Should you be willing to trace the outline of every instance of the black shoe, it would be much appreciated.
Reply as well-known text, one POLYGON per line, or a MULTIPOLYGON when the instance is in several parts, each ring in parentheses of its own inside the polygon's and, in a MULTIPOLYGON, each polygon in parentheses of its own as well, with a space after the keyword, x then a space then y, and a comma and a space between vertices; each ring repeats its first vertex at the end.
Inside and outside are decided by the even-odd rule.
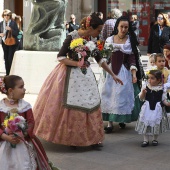
POLYGON ((121 129, 125 129, 126 125, 125 123, 119 123, 119 125, 121 129))
POLYGON ((158 145, 158 141, 154 140, 153 139, 152 144, 153 146, 157 146, 158 145))
POLYGON ((106 134, 112 133, 113 129, 113 126, 109 127, 105 127, 104 129, 106 134))
POLYGON ((149 141, 147 142, 148 141, 144 141, 141 143, 141 147, 145 147, 149 146, 149 141))
POLYGON ((77 146, 71 146, 69 147, 73 150, 77 150, 77 146))
POLYGON ((92 148, 96 148, 103 147, 103 144, 101 143, 97 143, 99 144, 95 144, 91 145, 92 148))

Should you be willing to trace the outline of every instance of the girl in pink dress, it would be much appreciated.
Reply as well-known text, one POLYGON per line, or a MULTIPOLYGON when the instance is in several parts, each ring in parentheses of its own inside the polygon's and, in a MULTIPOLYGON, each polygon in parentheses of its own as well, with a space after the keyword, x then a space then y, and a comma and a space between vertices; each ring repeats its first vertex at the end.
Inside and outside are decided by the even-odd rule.
MULTIPOLYGON (((80 61, 73 60, 74 56, 73 52, 70 48, 70 44, 74 39, 81 38, 88 40, 92 37, 97 37, 102 30, 103 22, 94 12, 92 15, 84 18, 81 23, 81 28, 70 33, 65 40, 61 49, 58 55, 58 59, 60 63, 56 67, 50 74, 47 78, 43 85, 41 89, 37 100, 34 106, 34 114, 36 123, 35 126, 35 134, 42 138, 46 140, 54 143, 72 146, 88 146, 92 145, 97 146, 102 146, 98 144, 103 141, 104 137, 104 133, 103 124, 100 106, 100 98, 96 81, 94 74, 89 66, 90 64, 87 59, 87 57, 80 61), (82 68, 86 68, 86 73, 82 73, 82 68)), ((95 58, 99 65, 109 72, 115 81, 122 84, 121 80, 117 78, 104 61, 100 53, 96 53, 95 58)))

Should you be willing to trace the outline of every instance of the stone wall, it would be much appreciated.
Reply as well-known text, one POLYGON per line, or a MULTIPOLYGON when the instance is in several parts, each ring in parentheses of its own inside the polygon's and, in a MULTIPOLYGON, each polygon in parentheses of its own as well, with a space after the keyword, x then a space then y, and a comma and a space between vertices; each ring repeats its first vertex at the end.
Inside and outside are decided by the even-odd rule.
POLYGON ((70 22, 68 21, 70 21, 70 16, 71 14, 75 14, 76 18, 76 22, 78 22, 79 23, 83 17, 87 16, 92 12, 93 12, 97 4, 97 0, 69 0, 68 3, 66 10, 66 21, 70 22))

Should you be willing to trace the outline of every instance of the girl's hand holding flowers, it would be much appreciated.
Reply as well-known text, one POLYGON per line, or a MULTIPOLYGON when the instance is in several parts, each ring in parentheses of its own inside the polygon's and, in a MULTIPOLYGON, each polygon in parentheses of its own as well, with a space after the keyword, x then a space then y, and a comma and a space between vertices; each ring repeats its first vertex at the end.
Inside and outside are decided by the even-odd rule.
POLYGON ((16 136, 14 134, 10 134, 9 136, 8 134, 8 142, 9 142, 14 145, 18 144, 20 141, 20 139, 16 136))
POLYGON ((2 139, 9 142, 10 143, 14 145, 18 144, 20 141, 20 139, 13 134, 6 135, 8 134, 3 133, 1 136, 2 139))
POLYGON ((6 138, 3 140, 5 140, 11 143, 11 147, 14 148, 16 147, 16 144, 20 142, 20 139, 18 138, 24 138, 24 133, 26 132, 27 128, 27 126, 26 121, 24 117, 18 115, 17 112, 16 113, 14 109, 9 112, 9 113, 6 117, 3 123, 4 128, 4 132, 7 134, 3 134, 2 137, 6 138))

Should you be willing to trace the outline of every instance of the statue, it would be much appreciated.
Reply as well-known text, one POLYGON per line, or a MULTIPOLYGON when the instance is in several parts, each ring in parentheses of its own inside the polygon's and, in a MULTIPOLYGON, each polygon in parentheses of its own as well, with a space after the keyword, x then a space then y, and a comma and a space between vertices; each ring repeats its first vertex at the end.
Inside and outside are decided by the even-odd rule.
POLYGON ((24 32, 24 48, 25 50, 44 51, 58 51, 60 48, 66 35, 64 23, 66 4, 67 4, 67 0, 32 0, 33 6, 32 14, 28 28, 26 32, 24 32))

